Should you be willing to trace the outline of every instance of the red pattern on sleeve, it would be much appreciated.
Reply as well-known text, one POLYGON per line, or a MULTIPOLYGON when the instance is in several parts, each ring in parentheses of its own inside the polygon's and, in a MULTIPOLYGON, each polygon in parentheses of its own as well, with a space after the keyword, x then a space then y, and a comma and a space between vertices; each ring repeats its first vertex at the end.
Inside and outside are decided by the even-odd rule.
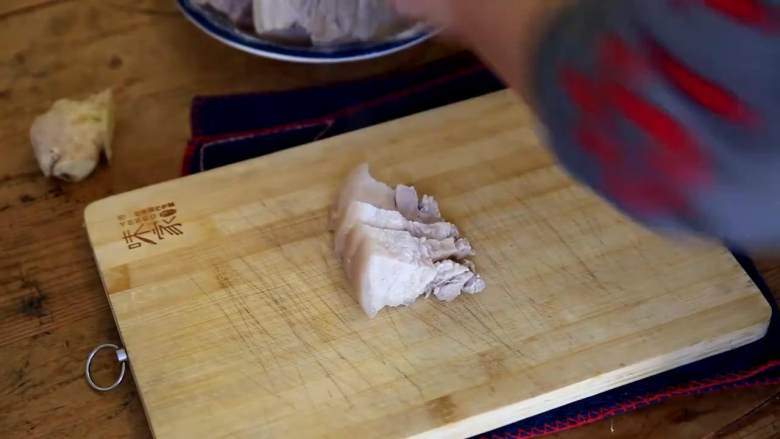
POLYGON ((586 152, 593 155, 600 164, 614 164, 619 163, 624 159, 621 155, 621 147, 606 135, 600 132, 587 128, 581 124, 576 130, 576 137, 578 142, 586 152))
POLYGON ((559 81, 568 97, 572 100, 579 111, 593 115, 598 114, 602 109, 603 101, 599 95, 598 86, 588 78, 572 69, 565 68, 560 70, 559 75, 559 81))
POLYGON ((686 129, 674 119, 651 103, 634 93, 621 84, 613 83, 607 87, 606 92, 611 104, 621 111, 624 116, 632 122, 653 140, 651 157, 658 165, 669 162, 655 171, 664 171, 678 183, 684 185, 704 182, 706 161, 697 143, 686 129))
POLYGON ((632 49, 616 36, 606 35, 598 41, 600 65, 594 79, 567 66, 559 70, 558 81, 580 114, 575 127, 575 140, 582 149, 593 157, 600 170, 605 192, 626 207, 648 214, 663 212, 685 213, 687 209, 683 188, 707 184, 712 166, 692 134, 682 124, 630 89, 628 85, 642 80, 649 64, 646 58, 632 49), (648 145, 632 145, 638 156, 633 158, 625 156, 629 148, 613 136, 616 127, 609 116, 618 111, 647 137, 648 145))
POLYGON ((628 47, 624 41, 615 35, 608 34, 599 40, 597 49, 598 55, 598 60, 601 66, 601 74, 615 76, 623 79, 627 81, 639 81, 643 79, 643 75, 648 72, 648 68, 646 60, 635 51, 628 47))
POLYGON ((675 189, 642 179, 616 179, 610 175, 606 180, 606 185, 612 196, 621 201, 625 207, 643 215, 651 215, 661 212, 665 213, 674 212, 683 215, 689 212, 687 203, 679 189, 675 189))
POLYGON ((681 92, 698 104, 715 114, 731 122, 747 125, 755 125, 760 118, 744 103, 736 96, 699 74, 690 69, 663 48, 653 43, 648 43, 649 52, 655 66, 667 80, 681 92))
POLYGON ((777 29, 777 17, 776 12, 763 3, 761 0, 704 0, 705 5, 715 11, 733 20, 745 25, 775 30, 777 29))

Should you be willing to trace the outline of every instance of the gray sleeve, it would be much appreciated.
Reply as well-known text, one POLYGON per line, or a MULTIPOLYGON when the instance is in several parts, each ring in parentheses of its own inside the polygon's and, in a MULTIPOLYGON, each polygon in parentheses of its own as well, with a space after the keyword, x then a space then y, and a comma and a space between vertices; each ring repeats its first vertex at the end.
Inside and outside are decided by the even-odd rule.
POLYGON ((574 176, 634 219, 665 231, 691 233, 723 240, 731 245, 749 249, 780 248, 780 0, 718 0, 696 1, 672 0, 581 0, 562 13, 552 25, 536 53, 533 85, 538 113, 548 130, 549 140, 561 163, 574 176))

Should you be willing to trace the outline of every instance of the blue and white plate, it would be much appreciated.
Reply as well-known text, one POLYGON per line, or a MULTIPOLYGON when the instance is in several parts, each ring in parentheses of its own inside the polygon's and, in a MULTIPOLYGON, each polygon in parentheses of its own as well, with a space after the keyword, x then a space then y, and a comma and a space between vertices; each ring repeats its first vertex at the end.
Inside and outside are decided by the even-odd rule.
POLYGON ((324 64, 366 60, 380 57, 395 53, 419 44, 432 37, 434 33, 429 29, 418 27, 406 31, 388 40, 372 43, 356 43, 324 47, 316 47, 281 43, 266 39, 256 34, 238 29, 226 18, 206 10, 196 5, 190 0, 178 0, 179 7, 187 18, 199 28, 212 37, 227 45, 255 55, 279 60, 304 63, 315 63, 324 64))

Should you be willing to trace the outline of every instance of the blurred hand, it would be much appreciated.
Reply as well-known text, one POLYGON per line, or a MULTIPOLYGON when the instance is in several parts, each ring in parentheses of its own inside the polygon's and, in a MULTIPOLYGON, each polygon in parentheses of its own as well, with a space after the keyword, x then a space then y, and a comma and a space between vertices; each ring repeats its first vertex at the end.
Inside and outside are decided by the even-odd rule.
POLYGON ((392 2, 399 12, 412 18, 445 28, 448 35, 455 36, 476 52, 501 75, 506 82, 528 98, 530 56, 537 44, 541 33, 545 30, 550 18, 559 12, 565 5, 574 0, 387 0, 392 2))
POLYGON ((454 9, 458 7, 457 3, 463 3, 459 1, 449 0, 391 0, 400 13, 416 19, 424 21, 440 26, 452 26, 454 17, 454 9))
POLYGON ((496 17, 508 11, 518 10, 518 1, 528 1, 526 0, 399 0, 390 0, 401 14, 443 28, 447 36, 467 37, 471 30, 482 23, 495 21, 496 17))

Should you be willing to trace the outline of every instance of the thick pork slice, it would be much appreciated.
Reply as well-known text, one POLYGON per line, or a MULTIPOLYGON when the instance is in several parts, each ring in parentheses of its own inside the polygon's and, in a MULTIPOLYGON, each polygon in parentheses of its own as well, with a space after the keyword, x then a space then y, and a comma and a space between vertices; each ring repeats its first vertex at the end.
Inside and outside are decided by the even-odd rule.
MULTIPOLYGON (((377 39, 396 33, 408 26, 406 22, 387 0, 253 0, 255 31, 261 35, 270 32, 286 31, 294 28, 302 30, 315 45, 325 45, 339 42, 366 41, 377 39)), ((227 0, 210 0, 214 2, 227 0)))
MULTIPOLYGON (((392 307, 411 304, 421 295, 434 295, 438 300, 451 301, 464 292, 474 294, 484 289, 484 282, 467 266, 449 259, 453 254, 465 250, 457 248, 453 238, 441 241, 417 238, 404 231, 382 229, 362 224, 358 224, 353 227, 345 240, 345 246, 348 250, 342 260, 347 276, 363 309, 370 317, 374 317, 384 306, 392 307)), ((470 246, 466 251, 471 252, 470 246)))
POLYGON ((384 306, 393 306, 410 305, 421 295, 427 292, 437 275, 437 270, 424 248, 417 239, 411 236, 408 232, 382 229, 360 224, 353 227, 347 240, 355 243, 356 250, 352 256, 343 260, 346 274, 364 311, 372 319, 384 306))
POLYGON ((341 259, 347 277, 363 309, 370 317, 374 317, 383 307, 409 305, 422 295, 432 295, 441 301, 450 301, 463 293, 473 294, 483 290, 486 286, 479 275, 475 274, 473 261, 465 259, 475 254, 468 240, 459 236, 457 227, 443 220, 437 202, 426 194, 421 200, 413 187, 400 185, 394 189, 372 178, 365 164, 355 169, 347 178, 332 209, 330 227, 335 231, 334 242, 336 254, 341 259))
POLYGON ((335 227, 334 245, 337 256, 341 257, 343 251, 345 238, 355 224, 363 224, 384 229, 403 231, 408 231, 412 236, 443 240, 449 238, 457 238, 459 231, 452 223, 442 222, 427 224, 408 220, 399 211, 378 208, 365 202, 359 201, 351 201, 345 213, 340 217, 335 227))
POLYGON ((415 237, 407 231, 401 231, 377 227, 360 223, 352 227, 343 240, 343 245, 340 257, 346 268, 355 257, 364 239, 377 239, 378 234, 384 231, 388 231, 403 232, 403 235, 397 234, 393 235, 397 238, 403 236, 403 239, 408 241, 412 239, 419 248, 419 252, 422 254, 432 263, 446 260, 451 258, 456 259, 462 259, 473 255, 473 250, 470 244, 466 239, 460 238, 449 238, 441 240, 415 237), (375 233, 366 233, 367 230, 375 233))
POLYGON ((389 210, 396 210, 395 197, 395 191, 388 185, 375 179, 370 175, 368 165, 363 163, 352 171, 343 184, 335 204, 331 212, 330 224, 331 230, 335 230, 339 225, 342 217, 346 212, 351 202, 358 201, 371 205, 377 208, 389 210))

